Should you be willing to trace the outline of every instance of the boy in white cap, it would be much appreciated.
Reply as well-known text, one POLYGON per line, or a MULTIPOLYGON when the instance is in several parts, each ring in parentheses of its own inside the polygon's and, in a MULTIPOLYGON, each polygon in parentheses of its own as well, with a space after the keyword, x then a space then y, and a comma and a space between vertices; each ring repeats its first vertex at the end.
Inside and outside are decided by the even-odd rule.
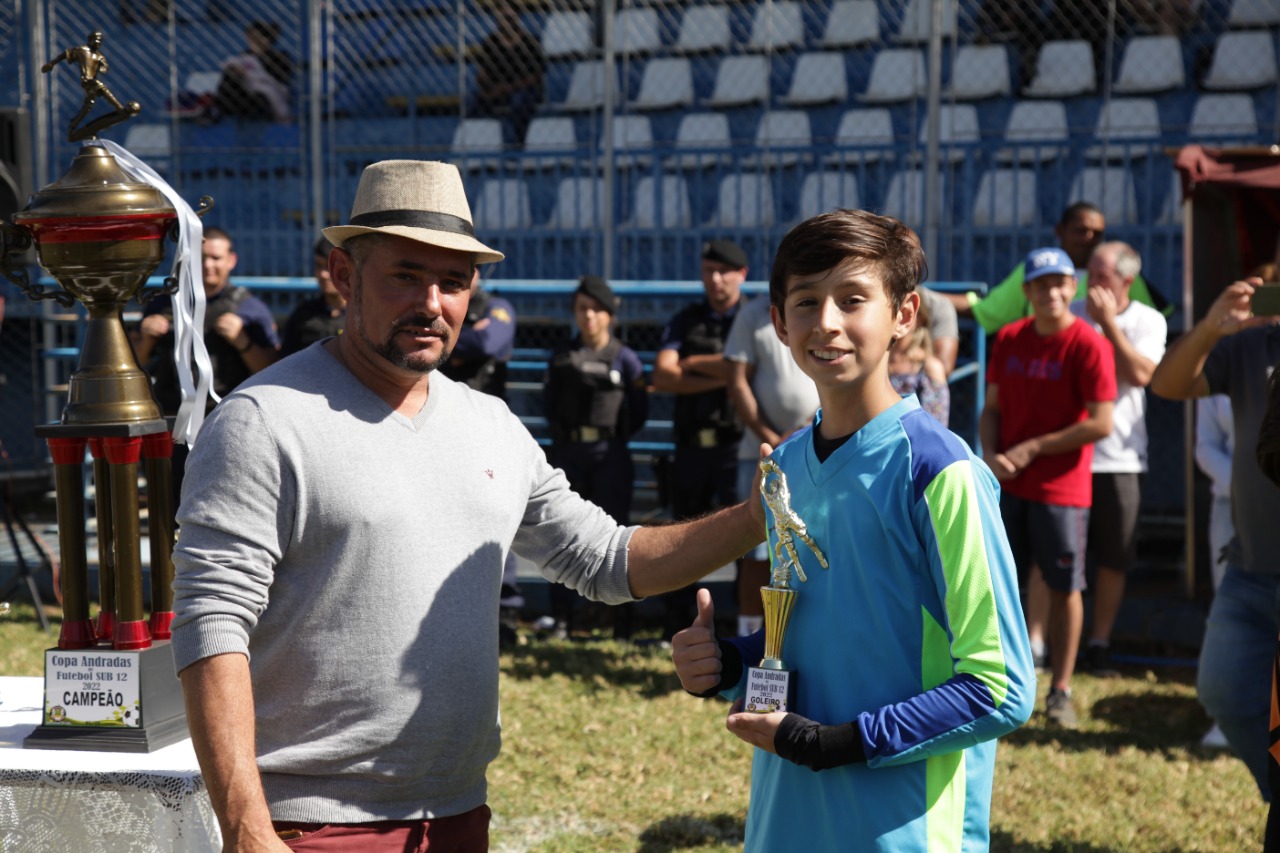
MULTIPOLYGON (((1034 315, 1005 326, 995 337, 988 366, 986 400, 980 420, 980 437, 985 461, 1002 484, 1001 511, 1028 602, 1047 597, 1049 602, 1048 633, 1052 680, 1045 713, 1050 724, 1073 728, 1078 720, 1069 689, 1082 631, 1086 536, 1092 496, 1092 443, 1111 433, 1116 381, 1113 352, 1109 342, 1069 310, 1077 286, 1074 266, 1066 252, 1055 247, 1033 250, 1025 260, 1024 289, 1034 315)), ((1045 643, 1044 628, 1029 611, 1028 618, 1033 650, 1045 643)))
POLYGON ((332 279, 349 304, 345 333, 275 364, 227 396, 206 424, 190 458, 179 521, 173 645, 196 751, 228 849, 287 849, 281 839, 315 838, 329 850, 487 849, 486 766, 498 754, 498 603, 503 561, 511 548, 539 566, 545 576, 600 601, 619 603, 683 586, 739 556, 764 536, 760 503, 740 504, 687 524, 648 528, 624 527, 575 493, 504 403, 439 374, 466 316, 474 267, 504 257, 475 238, 459 172, 450 164, 391 160, 369 166, 362 175, 349 225, 327 228, 332 279))

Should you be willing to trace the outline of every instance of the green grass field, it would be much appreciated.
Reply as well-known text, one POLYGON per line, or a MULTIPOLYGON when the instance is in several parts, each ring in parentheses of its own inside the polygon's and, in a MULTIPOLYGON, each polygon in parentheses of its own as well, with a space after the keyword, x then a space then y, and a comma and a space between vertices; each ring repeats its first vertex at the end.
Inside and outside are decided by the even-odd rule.
MULTIPOLYGON (((644 851, 726 851, 740 848, 749 791, 750 749, 723 729, 724 703, 693 699, 680 690, 665 650, 600 642, 537 641, 502 656, 503 751, 489 771, 494 851, 644 851)), ((1128 671, 1123 678, 1103 680, 1078 675, 1075 688, 1083 725, 1071 733, 1046 729, 1041 715, 1001 742, 992 808, 992 850, 1025 853, 1044 851, 1207 851, 1260 850, 1265 810, 1243 765, 1229 754, 1202 750, 1197 743, 1209 724, 1195 697, 1191 670, 1128 671)), ((41 634, 30 607, 15 603, 13 612, 0 620, 0 674, 40 675, 42 650, 57 637, 41 634)))

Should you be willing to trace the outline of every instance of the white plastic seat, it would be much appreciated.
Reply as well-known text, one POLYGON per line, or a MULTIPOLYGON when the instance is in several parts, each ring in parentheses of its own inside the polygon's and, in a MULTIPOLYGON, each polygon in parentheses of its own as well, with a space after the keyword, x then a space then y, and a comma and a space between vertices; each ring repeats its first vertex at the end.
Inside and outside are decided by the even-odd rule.
POLYGON ((706 102, 708 106, 723 107, 742 105, 767 101, 768 93, 768 62, 763 55, 742 55, 727 57, 721 60, 712 96, 706 102))
MULTIPOLYGON (((919 44, 929 41, 932 22, 932 14, 933 0, 908 0, 900 26, 894 38, 898 43, 919 44)), ((943 0, 943 16, 942 35, 944 39, 952 39, 956 33, 958 2, 954 0, 943 0)))
MULTIPOLYGON (((941 149, 940 156, 944 162, 957 162, 971 156, 973 149, 961 146, 967 143, 975 143, 980 141, 980 134, 977 110, 972 104, 944 104, 940 107, 939 118, 939 137, 941 149)), ((918 137, 921 151, 927 143, 928 129, 928 116, 922 119, 918 137)))
POLYGON ((720 180, 717 211, 706 225, 723 228, 751 228, 772 226, 775 221, 774 198, 768 174, 752 173, 727 174, 720 180))
POLYGON ((1140 223, 1133 175, 1124 167, 1110 166, 1105 167, 1086 167, 1073 179, 1068 197, 1072 199, 1086 199, 1097 205, 1104 215, 1108 226, 1122 226, 1140 223))
POLYGON ((474 213, 476 227, 480 229, 507 230, 526 228, 531 225, 532 220, 528 188, 523 180, 516 178, 494 178, 485 181, 480 194, 476 201, 474 213))
MULTIPOLYGON (((604 103, 604 62, 600 60, 579 61, 574 67, 565 100, 556 106, 565 111, 587 111, 599 109, 604 103)), ((616 66, 611 71, 614 90, 614 103, 621 102, 621 91, 616 66)))
POLYGON ((980 179, 974 200, 971 219, 973 225, 981 227, 993 226, 1000 227, 1010 226, 1025 227, 1034 225, 1036 220, 1037 201, 1036 172, 1030 169, 993 169, 984 173, 980 179))
POLYGON ((1061 101, 1021 101, 1016 103, 1010 113, 1003 138, 1010 143, 1020 143, 1018 147, 1000 149, 997 153, 997 160, 1002 163, 1017 162, 1040 162, 1057 158, 1064 153, 1068 139, 1068 128, 1065 106, 1061 101))
POLYGON ((665 164, 670 167, 689 168, 704 167, 727 161, 731 143, 728 120, 724 113, 688 113, 682 118, 677 130, 675 145, 676 149, 704 149, 698 151, 674 154, 665 164))
POLYGON ((691 227, 692 216, 687 185, 682 177, 664 174, 657 181, 653 175, 647 175, 638 180, 635 191, 633 215, 625 227, 649 229, 655 228, 670 229, 691 227))
POLYGON ((1277 68, 1275 47, 1270 33, 1266 31, 1245 31, 1224 33, 1216 45, 1210 70, 1203 83, 1204 89, 1219 90, 1241 90, 1257 88, 1275 84, 1277 80, 1277 68))
POLYGON ((880 27, 878 10, 875 0, 836 0, 831 8, 820 45, 825 48, 844 48, 880 42, 880 27))
POLYGON ((128 124, 128 132, 124 141, 124 147, 142 159, 167 158, 172 150, 169 124, 153 123, 128 124))
POLYGON ((558 184, 556 201, 551 217, 546 224, 549 228, 568 229, 592 229, 599 226, 602 194, 602 179, 595 177, 573 177, 562 179, 558 184))
POLYGON ((728 51, 731 45, 731 39, 728 10, 727 6, 711 5, 693 5, 685 10, 676 44, 671 48, 674 53, 684 53, 720 51, 728 51))
POLYGON ((762 117, 757 130, 755 141, 757 152, 743 158, 743 166, 784 167, 800 161, 801 153, 794 149, 808 149, 812 143, 809 115, 805 111, 790 110, 766 112, 762 117), (778 148, 790 150, 774 151, 778 148))
POLYGON ((1119 98, 1107 102, 1099 113, 1094 136, 1100 143, 1105 140, 1108 144, 1105 150, 1102 144, 1091 146, 1086 152, 1086 157, 1092 158, 1123 159, 1126 155, 1130 158, 1146 157, 1150 152, 1149 146, 1133 146, 1126 144, 1146 140, 1157 141, 1162 130, 1155 100, 1147 98, 1119 98))
POLYGON ((546 168, 574 162, 577 143, 573 119, 561 116, 539 116, 532 119, 526 131, 524 145, 524 151, 529 155, 540 155, 524 157, 521 162, 523 169, 546 168), (552 154, 559 154, 563 156, 547 156, 552 154))
POLYGON ((862 101, 872 103, 885 103, 909 100, 921 97, 925 94, 927 86, 923 53, 918 49, 891 48, 882 50, 875 57, 866 91, 859 97, 862 101))
MULTIPOLYGON (((617 168, 644 167, 652 162, 652 157, 646 153, 635 153, 639 151, 652 151, 653 141, 650 119, 645 115, 614 115, 613 120, 613 141, 615 156, 615 164, 617 168)), ((601 139, 601 150, 603 153, 603 139, 601 139)))
POLYGON ((838 208, 853 209, 862 208, 856 175, 845 172, 827 170, 811 173, 806 176, 802 184, 799 199, 798 219, 803 220, 838 208))
POLYGON ((1231 28, 1270 27, 1280 25, 1280 5, 1273 0, 1234 0, 1228 17, 1227 26, 1231 28))
POLYGON ((969 100, 1008 95, 1012 90, 1007 49, 1000 45, 964 45, 958 49, 953 65, 950 91, 954 98, 961 100, 969 100))
POLYGON ((615 23, 615 49, 622 53, 651 53, 662 48, 657 10, 650 8, 630 8, 618 11, 615 23))
POLYGON ((184 87, 185 91, 198 95, 215 94, 222 77, 221 71, 203 71, 201 72, 192 72, 187 76, 184 87))
POLYGON ((1194 106, 1188 129, 1188 135, 1192 137, 1254 137, 1258 132, 1257 115, 1250 95, 1236 93, 1232 94, 1207 94, 1200 97, 1194 106))
POLYGON ((547 16, 542 33, 541 42, 544 55, 550 59, 567 56, 584 55, 590 52, 593 46, 593 27, 590 14, 584 11, 553 11, 547 16))
MULTIPOLYGON (((924 200, 925 178, 922 169, 905 169, 891 176, 885 195, 882 207, 884 214, 898 219, 918 230, 923 224, 925 216, 924 200)), ((939 186, 945 199, 945 181, 940 178, 939 186)))
POLYGON ((1085 40, 1047 41, 1042 47, 1038 56, 1035 77, 1024 91, 1025 95, 1036 97, 1067 97, 1094 92, 1096 88, 1096 77, 1092 46, 1085 40))
POLYGON ((895 140, 890 111, 884 108, 847 110, 842 116, 835 135, 834 144, 836 148, 870 148, 859 152, 853 159, 839 153, 834 153, 827 156, 826 163, 840 163, 859 160, 869 163, 879 160, 885 152, 869 146, 891 146, 895 140))
MULTIPOLYGON (((451 147, 451 155, 456 158, 485 157, 502 153, 504 146, 502 127, 500 120, 491 118, 468 118, 459 122, 454 131, 451 147)), ((471 162, 468 167, 474 168, 482 164, 471 162)))
POLYGON ((691 64, 685 56, 650 59, 644 69, 638 94, 630 104, 633 109, 663 109, 692 105, 694 96, 691 64))
POLYGON ((753 19, 751 35, 747 49, 757 51, 790 49, 803 46, 804 40, 804 27, 801 4, 792 0, 777 0, 773 2, 766 1, 758 5, 753 19))
POLYGON ((1125 49, 1119 73, 1111 91, 1118 94, 1139 94, 1160 92, 1182 88, 1185 84, 1185 77, 1181 45, 1177 37, 1171 36, 1146 36, 1133 38, 1125 49))
POLYGON ((788 94, 780 100, 789 105, 814 105, 832 102, 842 103, 848 99, 847 76, 843 54, 838 52, 803 53, 798 58, 788 94))

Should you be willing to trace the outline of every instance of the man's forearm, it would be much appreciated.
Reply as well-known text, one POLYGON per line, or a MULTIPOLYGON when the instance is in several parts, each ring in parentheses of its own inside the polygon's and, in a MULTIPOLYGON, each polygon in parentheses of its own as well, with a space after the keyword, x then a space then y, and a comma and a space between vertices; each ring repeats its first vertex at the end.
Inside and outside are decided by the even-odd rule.
POLYGON ((1203 320, 1169 346, 1164 356, 1153 372, 1150 385, 1152 391, 1162 397, 1173 400, 1184 400, 1202 396, 1208 391, 1202 373, 1208 355, 1221 337, 1203 320))
POLYGON ((1111 431, 1111 420, 1109 416, 1105 418, 1090 417, 1061 430, 1046 434, 1033 439, 1036 456, 1053 455, 1072 451, 1109 435, 1111 431))
POLYGON ((720 567, 729 564, 763 540, 765 533, 763 510, 759 501, 748 501, 693 520, 676 524, 640 527, 632 536, 627 557, 630 588, 633 596, 640 598, 684 587, 720 567))
POLYGON ((229 653, 202 659, 182 670, 180 676, 184 692, 188 724, 203 776, 228 849, 251 848, 254 841, 263 844, 279 843, 272 826, 256 760, 254 708, 248 661, 243 654, 229 653))

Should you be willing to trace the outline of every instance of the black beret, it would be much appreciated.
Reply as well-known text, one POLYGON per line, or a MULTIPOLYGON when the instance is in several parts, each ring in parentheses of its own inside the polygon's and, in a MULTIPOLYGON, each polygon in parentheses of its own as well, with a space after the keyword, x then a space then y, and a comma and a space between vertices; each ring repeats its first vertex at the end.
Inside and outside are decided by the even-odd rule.
POLYGON ((316 256, 322 256, 327 257, 335 246, 326 238, 321 236, 314 245, 313 254, 316 256))
POLYGON ((736 268, 746 268, 748 264, 748 259, 746 254, 741 248, 731 241, 727 240, 717 240, 704 243, 702 251, 702 259, 728 264, 736 268))
POLYGON ((575 293, 582 293, 592 298, 598 302, 611 314, 616 314, 620 303, 619 299, 612 290, 604 278, 594 275, 585 275, 580 278, 579 285, 575 293))

